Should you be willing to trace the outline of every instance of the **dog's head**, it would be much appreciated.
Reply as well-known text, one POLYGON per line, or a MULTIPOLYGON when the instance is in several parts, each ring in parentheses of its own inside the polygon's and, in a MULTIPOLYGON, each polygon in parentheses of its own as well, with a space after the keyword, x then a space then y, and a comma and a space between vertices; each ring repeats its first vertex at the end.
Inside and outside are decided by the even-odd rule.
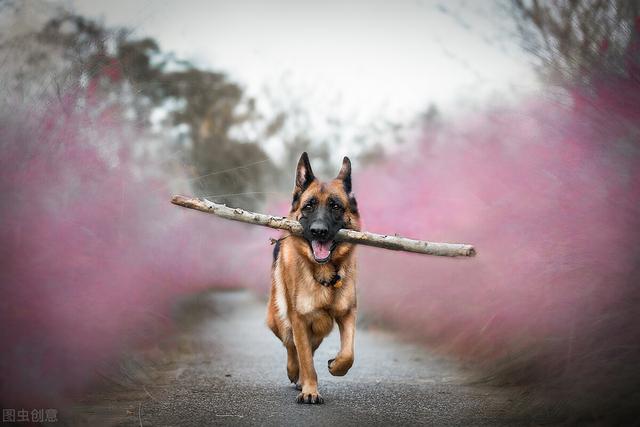
POLYGON ((296 169, 296 177, 291 212, 290 216, 299 221, 303 227, 303 236, 308 244, 308 256, 314 261, 322 264, 331 260, 338 261, 349 253, 354 246, 350 244, 337 242, 334 237, 341 228, 359 230, 360 226, 358 210, 356 200, 352 192, 351 171, 351 161, 345 156, 341 168, 336 178, 328 182, 321 182, 314 175, 306 152, 301 156, 296 169))

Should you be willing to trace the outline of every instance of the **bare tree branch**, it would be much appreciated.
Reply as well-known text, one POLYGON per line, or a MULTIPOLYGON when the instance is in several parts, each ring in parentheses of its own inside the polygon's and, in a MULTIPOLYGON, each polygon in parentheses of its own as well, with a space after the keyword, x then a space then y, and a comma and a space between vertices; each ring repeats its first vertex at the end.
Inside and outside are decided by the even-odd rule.
MULTIPOLYGON (((462 256, 474 256, 476 252, 473 246, 468 244, 446 243, 440 243, 417 240, 396 236, 383 235, 344 229, 340 229, 336 236, 336 240, 346 242, 387 249, 405 251, 430 255, 455 257, 462 256)), ((213 214, 226 219, 288 231, 295 235, 302 235, 302 227, 299 222, 282 217, 256 213, 237 208, 232 208, 221 204, 217 204, 205 199, 193 198, 177 195, 172 198, 171 202, 176 205, 213 214)))
POLYGON ((628 68, 626 64, 637 37, 637 21, 640 14, 640 0, 561 0, 551 1, 529 0, 512 0, 513 10, 517 26, 521 34, 524 47, 540 59, 539 72, 550 81, 561 84, 581 82, 589 83, 592 74, 604 69, 625 75, 628 68))

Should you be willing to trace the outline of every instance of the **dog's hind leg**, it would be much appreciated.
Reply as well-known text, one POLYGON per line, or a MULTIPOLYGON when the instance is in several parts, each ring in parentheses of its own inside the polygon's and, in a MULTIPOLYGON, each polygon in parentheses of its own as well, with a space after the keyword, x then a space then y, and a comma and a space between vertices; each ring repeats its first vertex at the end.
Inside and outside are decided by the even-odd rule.
POLYGON ((298 386, 299 374, 299 367, 298 356, 297 351, 295 346, 293 342, 286 344, 287 354, 287 374, 290 381, 298 386))
POLYGON ((310 336, 310 342, 312 349, 312 355, 323 341, 324 338, 329 335, 332 329, 334 324, 334 319, 330 316, 325 314, 315 315, 310 325, 309 338, 310 336))
POLYGON ((319 336, 315 335, 317 336, 312 336, 311 339, 312 354, 315 354, 316 349, 319 347, 322 342, 324 338, 323 336, 319 336))

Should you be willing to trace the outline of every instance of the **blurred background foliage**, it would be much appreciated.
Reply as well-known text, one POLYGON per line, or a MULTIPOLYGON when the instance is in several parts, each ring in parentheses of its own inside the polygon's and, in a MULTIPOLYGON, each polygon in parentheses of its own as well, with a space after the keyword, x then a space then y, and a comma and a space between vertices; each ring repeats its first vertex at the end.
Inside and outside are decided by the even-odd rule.
MULTIPOLYGON (((423 113, 403 123, 386 120, 375 121, 359 134, 344 132, 345 125, 340 119, 327 117, 332 130, 330 138, 314 139, 307 110, 281 91, 275 96, 266 91, 263 98, 269 108, 260 110, 255 98, 247 96, 242 86, 223 73, 203 68, 163 50, 153 38, 133 37, 131 29, 110 27, 62 8, 40 4, 39 15, 47 19, 34 20, 34 4, 8 0, 0 6, 6 30, 0 36, 0 54, 5 58, 2 68, 3 89, 10 96, 35 99, 53 95, 60 97, 71 89, 90 89, 94 101, 100 100, 100 110, 119 113, 122 118, 136 123, 141 132, 150 137, 120 148, 140 158, 169 159, 165 168, 187 170, 194 193, 231 205, 258 210, 270 194, 286 195, 290 190, 290 174, 301 151, 308 151, 315 160, 317 171, 329 177, 338 166, 331 150, 349 138, 361 148, 354 159, 360 166, 379 161, 410 135, 428 132, 441 124, 442 119, 437 105, 429 104, 423 113), (277 161, 266 151, 264 141, 276 139, 285 155, 277 161)), ((629 66, 629 52, 637 35, 639 7, 637 1, 570 1, 546 2, 515 0, 504 4, 504 10, 516 21, 523 47, 531 53, 541 80, 562 87, 588 83, 592 75, 604 67, 622 74, 639 70, 629 66)))
MULTIPOLYGON (((107 27, 99 22, 62 9, 41 5, 47 18, 39 27, 34 26, 33 4, 9 0, 0 6, 7 30, 0 35, 0 53, 5 59, 2 69, 3 88, 7 95, 25 99, 43 99, 48 96, 59 97, 74 90, 88 97, 84 102, 99 102, 100 106, 92 105, 95 111, 117 112, 119 118, 135 123, 141 133, 149 136, 142 141, 131 141, 129 146, 121 147, 120 153, 134 154, 143 165, 145 158, 168 159, 165 167, 187 170, 195 194, 235 206, 257 210, 271 193, 288 194, 291 186, 291 173, 301 152, 308 151, 313 158, 316 171, 330 177, 339 168, 330 148, 341 136, 342 123, 336 119, 328 119, 334 129, 334 139, 315 140, 310 136, 308 115, 294 100, 276 101, 281 105, 273 105, 269 112, 258 111, 255 99, 247 96, 242 86, 223 73, 205 69, 163 50, 154 39, 133 37, 130 29, 107 27), (277 164, 264 149, 263 141, 276 137, 285 151, 284 160, 277 164)), ((371 124, 370 135, 377 135, 381 138, 391 134, 395 142, 400 141, 401 125, 394 123, 371 124)), ((364 164, 379 160, 383 154, 382 145, 369 143, 356 160, 364 164)), ((87 105, 81 101, 74 107, 82 108, 87 105)))

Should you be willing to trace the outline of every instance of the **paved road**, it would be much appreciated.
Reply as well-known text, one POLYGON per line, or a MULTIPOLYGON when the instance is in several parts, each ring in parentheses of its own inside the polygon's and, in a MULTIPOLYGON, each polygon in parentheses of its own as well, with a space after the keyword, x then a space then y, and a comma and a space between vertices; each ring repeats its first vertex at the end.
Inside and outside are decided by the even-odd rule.
POLYGON ((519 393, 515 390, 472 384, 466 380, 465 372, 430 354, 420 347, 400 341, 388 333, 359 327, 356 337, 356 362, 346 377, 331 377, 326 368, 328 359, 333 358, 338 348, 337 327, 316 352, 315 358, 321 393, 325 399, 325 405, 304 405, 294 403, 298 392, 287 382, 284 349, 264 324, 264 304, 248 292, 209 292, 181 303, 175 313, 181 328, 174 341, 132 358, 121 372, 121 378, 110 378, 121 385, 101 388, 79 400, 68 417, 72 424, 101 425, 254 425, 401 425, 412 424, 435 425, 530 425, 531 421, 518 415, 514 408, 519 393))

